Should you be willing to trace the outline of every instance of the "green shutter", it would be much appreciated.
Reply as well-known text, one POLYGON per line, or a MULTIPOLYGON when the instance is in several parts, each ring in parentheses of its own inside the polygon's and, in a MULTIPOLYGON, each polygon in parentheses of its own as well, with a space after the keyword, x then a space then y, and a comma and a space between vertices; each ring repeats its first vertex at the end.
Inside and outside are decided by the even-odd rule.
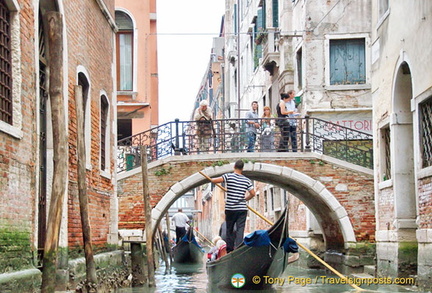
POLYGON ((256 23, 257 31, 258 33, 262 32, 264 28, 263 23, 263 9, 261 8, 260 7, 257 11, 257 18, 256 23))
POLYGON ((278 13, 278 0, 273 0, 272 6, 273 22, 273 27, 278 27, 278 21, 279 23, 278 15, 279 11, 278 13))

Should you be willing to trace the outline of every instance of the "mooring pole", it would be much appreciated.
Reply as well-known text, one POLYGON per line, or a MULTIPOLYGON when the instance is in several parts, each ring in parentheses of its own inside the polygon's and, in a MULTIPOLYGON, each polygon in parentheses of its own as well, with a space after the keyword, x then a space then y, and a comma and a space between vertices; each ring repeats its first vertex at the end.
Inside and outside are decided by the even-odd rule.
POLYGON ((51 200, 49 210, 47 225, 46 238, 44 246, 43 267, 41 293, 49 293, 54 292, 56 280, 57 258, 60 230, 64 200, 68 178, 68 133, 63 93, 63 19, 60 13, 52 11, 47 13, 45 19, 47 23, 48 33, 48 42, 49 46, 48 59, 50 60, 49 91, 52 113, 53 149, 53 157, 54 169, 52 183, 51 200))
POLYGON ((147 156, 147 148, 144 144, 140 148, 141 160, 142 176, 144 207, 145 221, 146 243, 146 249, 148 269, 148 287, 155 287, 155 271, 154 262, 153 247, 152 230, 151 207, 150 196, 149 192, 148 179, 147 156))
POLYGON ((75 93, 76 119, 77 135, 78 179, 78 192, 80 211, 85 258, 86 260, 86 285, 89 290, 91 285, 97 285, 96 265, 95 265, 91 240, 91 229, 88 210, 88 199, 86 181, 86 156, 85 145, 84 122, 84 116, 83 114, 85 110, 83 104, 82 87, 78 84, 75 88, 75 93))

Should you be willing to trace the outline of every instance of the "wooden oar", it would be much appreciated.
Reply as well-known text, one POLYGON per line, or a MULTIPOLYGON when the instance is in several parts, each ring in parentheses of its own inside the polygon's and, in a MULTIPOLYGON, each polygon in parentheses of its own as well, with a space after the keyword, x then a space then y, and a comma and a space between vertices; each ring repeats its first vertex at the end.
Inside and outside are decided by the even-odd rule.
MULTIPOLYGON (((315 258, 317 260, 334 273, 342 279, 343 279, 347 282, 346 283, 350 285, 357 290, 363 291, 365 290, 348 281, 348 278, 342 274, 332 267, 319 257, 306 247, 294 239, 299 247, 300 247, 315 258)), ((268 224, 273 225, 273 223, 258 212, 248 206, 249 209, 251 210, 258 216, 267 222, 268 224)))
POLYGON ((199 235, 200 236, 209 243, 213 246, 215 246, 215 244, 204 236, 204 235, 197 230, 197 228, 194 229, 199 235))
MULTIPOLYGON (((294 239, 299 247, 300 247, 312 256, 330 270, 338 276, 355 289, 359 291, 365 291, 365 290, 350 282, 349 282, 347 277, 340 273, 319 257, 303 245, 294 239)), ((248 209, 252 211, 254 213, 259 217, 268 223, 268 224, 273 225, 273 223, 257 211, 249 206, 250 205, 247 205, 248 209)), ((211 182, 211 178, 205 174, 200 171, 198 172, 205 177, 211 182)), ((227 189, 221 185, 217 183, 215 184, 224 191, 225 191, 226 193, 227 189)))

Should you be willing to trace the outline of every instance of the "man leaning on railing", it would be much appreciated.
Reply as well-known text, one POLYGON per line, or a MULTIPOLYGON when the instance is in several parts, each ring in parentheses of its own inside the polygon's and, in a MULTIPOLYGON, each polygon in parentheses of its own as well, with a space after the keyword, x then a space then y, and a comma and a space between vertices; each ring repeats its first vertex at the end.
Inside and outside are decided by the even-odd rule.
POLYGON ((208 103, 205 99, 200 102, 199 108, 196 109, 194 116, 194 120, 197 121, 197 127, 198 149, 198 153, 203 152, 208 152, 210 145, 210 141, 213 130, 212 119, 212 111, 210 107, 208 107, 208 103))

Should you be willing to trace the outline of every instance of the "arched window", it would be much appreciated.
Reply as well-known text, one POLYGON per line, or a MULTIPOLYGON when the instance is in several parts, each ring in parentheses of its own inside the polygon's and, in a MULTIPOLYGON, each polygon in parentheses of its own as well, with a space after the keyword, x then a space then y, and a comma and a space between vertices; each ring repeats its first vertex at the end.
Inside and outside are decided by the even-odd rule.
POLYGON ((90 161, 91 155, 91 115, 91 102, 89 93, 90 89, 90 85, 89 81, 87 77, 83 72, 78 72, 78 85, 81 86, 82 90, 83 114, 85 142, 86 158, 86 164, 88 169, 91 168, 91 159, 90 161))
POLYGON ((103 94, 102 96, 101 94, 100 105, 100 132, 101 136, 100 149, 100 167, 103 172, 107 167, 109 167, 108 153, 109 139, 109 129, 108 125, 109 111, 109 105, 107 97, 103 94))
POLYGON ((133 32, 133 23, 131 18, 125 13, 120 11, 115 11, 115 19, 118 30, 116 37, 117 57, 116 55, 117 63, 117 70, 118 74, 117 79, 117 87, 119 91, 133 91, 133 41, 134 37, 133 32))

